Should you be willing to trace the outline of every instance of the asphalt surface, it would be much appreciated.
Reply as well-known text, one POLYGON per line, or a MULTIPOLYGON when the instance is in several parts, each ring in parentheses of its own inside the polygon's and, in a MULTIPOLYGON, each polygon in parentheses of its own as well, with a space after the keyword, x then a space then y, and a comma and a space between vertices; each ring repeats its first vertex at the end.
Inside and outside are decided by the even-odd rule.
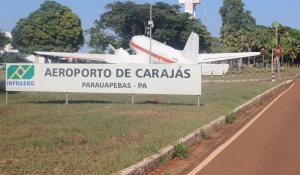
POLYGON ((200 171, 197 174, 247 174, 300 174, 300 90, 300 80, 298 79, 293 81, 294 85, 279 98, 248 128, 235 140, 200 171))
POLYGON ((213 134, 209 140, 202 141, 191 149, 192 158, 186 159, 171 160, 167 165, 162 166, 150 175, 167 174, 173 175, 178 174, 217 175, 229 175, 241 174, 245 175, 268 174, 300 174, 300 79, 295 79, 284 88, 272 94, 262 101, 262 104, 257 105, 241 114, 233 124, 225 126, 223 129, 213 134), (237 137, 231 142, 221 151, 217 152, 218 148, 223 147, 235 136, 237 137), (236 136, 242 129, 246 129, 240 135, 236 136), (208 162, 204 167, 201 162, 208 162), (277 96, 287 90, 284 94, 279 97, 277 96))

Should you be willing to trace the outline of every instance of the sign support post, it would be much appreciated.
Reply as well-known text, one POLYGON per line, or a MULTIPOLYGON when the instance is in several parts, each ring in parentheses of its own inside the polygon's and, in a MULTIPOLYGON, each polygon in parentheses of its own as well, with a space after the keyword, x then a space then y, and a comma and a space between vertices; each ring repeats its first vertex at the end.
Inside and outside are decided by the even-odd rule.
POLYGON ((6 90, 6 105, 8 105, 8 92, 6 90))
POLYGON ((134 94, 132 94, 132 104, 134 104, 134 94))
POLYGON ((68 104, 68 92, 66 92, 66 104, 68 104))

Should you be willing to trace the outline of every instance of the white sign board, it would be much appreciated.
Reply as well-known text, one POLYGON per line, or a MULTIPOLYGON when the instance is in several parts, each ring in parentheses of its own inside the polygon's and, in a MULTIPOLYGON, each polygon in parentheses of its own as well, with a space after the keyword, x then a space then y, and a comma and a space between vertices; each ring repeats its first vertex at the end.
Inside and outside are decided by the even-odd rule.
POLYGON ((150 64, 7 64, 6 79, 6 91, 37 91, 60 92, 75 92, 98 93, 118 93, 141 94, 162 94, 201 95, 201 65, 150 64))

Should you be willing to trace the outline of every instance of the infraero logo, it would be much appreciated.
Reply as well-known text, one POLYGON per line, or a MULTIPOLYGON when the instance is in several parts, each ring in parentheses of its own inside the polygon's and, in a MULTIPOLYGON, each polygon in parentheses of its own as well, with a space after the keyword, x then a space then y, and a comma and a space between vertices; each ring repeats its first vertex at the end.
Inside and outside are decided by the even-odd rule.
POLYGON ((27 80, 32 78, 34 75, 34 65, 10 65, 7 70, 7 79, 13 79, 18 80, 27 79, 27 80))

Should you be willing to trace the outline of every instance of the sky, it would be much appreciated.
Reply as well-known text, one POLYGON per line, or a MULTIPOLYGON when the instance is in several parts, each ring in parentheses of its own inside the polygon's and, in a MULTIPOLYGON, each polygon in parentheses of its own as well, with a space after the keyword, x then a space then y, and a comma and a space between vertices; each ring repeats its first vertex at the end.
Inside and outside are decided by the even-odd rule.
MULTIPOLYGON (((283 1, 275 0, 264 0, 260 1, 246 0, 241 0, 245 3, 244 9, 252 12, 251 14, 256 20, 256 24, 259 25, 270 26, 275 20, 285 26, 288 26, 300 30, 300 12, 298 12, 300 5, 300 0, 287 0, 283 1)), ((0 30, 7 32, 11 32, 21 18, 27 18, 31 12, 39 9, 41 4, 45 2, 45 0, 0 0, 0 30)), ((106 11, 105 6, 106 4, 114 2, 116 0, 54 0, 62 5, 70 7, 73 13, 77 14, 81 20, 83 29, 86 30, 94 26, 94 21, 100 18, 99 15, 106 11)), ((196 10, 196 18, 200 18, 213 37, 218 37, 221 25, 221 18, 219 12, 220 7, 223 5, 223 0, 201 0, 201 4, 197 5, 196 10), (205 8, 206 10, 206 16, 205 13, 205 8)), ((130 0, 139 4, 150 3, 154 4, 157 2, 164 2, 171 5, 175 4, 179 4, 179 0, 130 0)), ((91 49, 85 46, 78 52, 87 52, 91 49)), ((180 11, 184 11, 183 5, 180 11)), ((124 2, 124 0, 120 0, 118 1, 124 2)))

